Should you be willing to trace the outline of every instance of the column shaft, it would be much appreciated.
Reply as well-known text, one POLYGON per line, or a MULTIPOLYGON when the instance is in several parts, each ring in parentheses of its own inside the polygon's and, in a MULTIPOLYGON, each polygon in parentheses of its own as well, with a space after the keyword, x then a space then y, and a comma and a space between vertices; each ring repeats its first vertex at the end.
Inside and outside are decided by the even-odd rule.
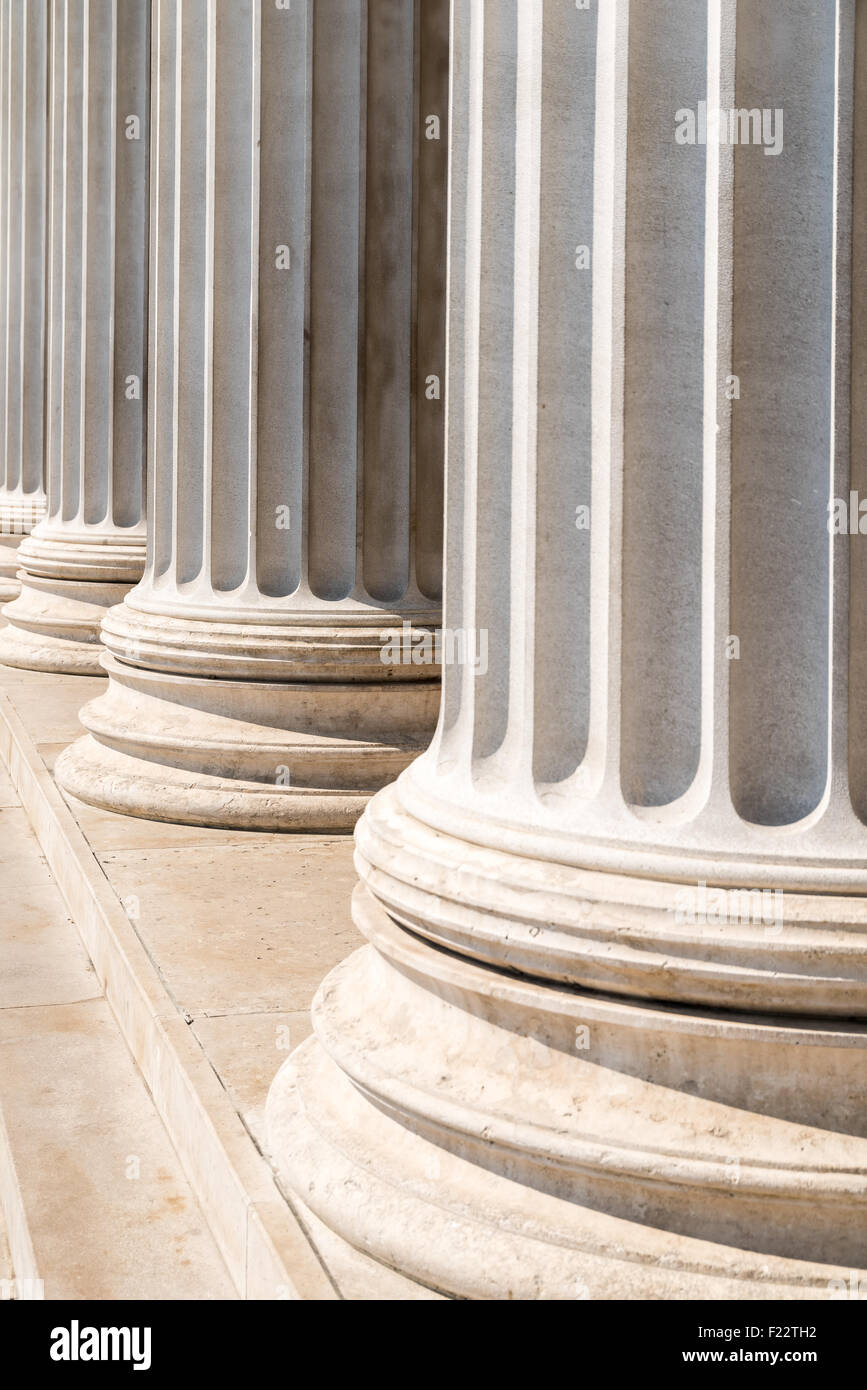
POLYGON ((45 0, 2 0, 0 7, 0 83, 3 92, 0 126, 0 401, 3 423, 0 433, 0 601, 14 598, 19 592, 17 551, 21 537, 28 534, 44 512, 44 348, 46 281, 48 10, 45 0))
POLYGON ((862 798, 865 623, 847 594, 863 563, 859 528, 831 537, 828 516, 863 476, 863 335, 865 14, 853 5, 817 7, 808 0, 617 0, 585 10, 530 0, 453 2, 446 632, 464 631, 471 659, 446 668, 441 723, 431 749, 370 804, 358 827, 354 919, 369 943, 327 978, 314 1005, 315 1034, 283 1067, 269 1097, 270 1146, 299 1202, 347 1243, 427 1287, 462 1298, 818 1298, 864 1263, 867 1137, 862 1078, 867 1037, 867 839, 862 798))
POLYGON ((335 0, 327 5, 161 0, 155 6, 153 254, 151 287, 150 538, 144 580, 102 624, 111 688, 81 715, 90 736, 65 754, 57 774, 82 799, 144 816, 217 824, 341 827, 353 824, 371 792, 388 783, 429 742, 440 691, 434 637, 440 614, 442 516, 447 18, 443 1, 335 0))
POLYGON ((47 514, 20 549, 23 593, 5 612, 9 627, 0 639, 0 660, 9 665, 77 673, 100 674, 99 624, 107 608, 119 602, 142 574, 145 554, 144 485, 145 446, 148 162, 149 10, 137 0, 53 0, 50 11, 50 201, 45 418, 46 436, 47 514))

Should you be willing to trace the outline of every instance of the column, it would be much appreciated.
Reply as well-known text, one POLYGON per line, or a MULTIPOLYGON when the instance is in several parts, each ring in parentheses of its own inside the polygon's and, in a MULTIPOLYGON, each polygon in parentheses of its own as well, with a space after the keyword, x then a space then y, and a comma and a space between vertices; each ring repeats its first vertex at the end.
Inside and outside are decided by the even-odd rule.
POLYGON ((0 511, 0 601, 12 599, 19 592, 17 551, 21 537, 28 534, 45 511, 43 479, 44 339, 46 260, 48 18, 47 0, 1 0, 0 5, 0 203, 0 511))
POLYGON ((317 1229, 432 1292, 464 1298, 824 1299, 864 1274, 867 1197, 867 740, 867 619, 864 612, 867 514, 867 14, 851 3, 819 7, 810 0, 616 0, 583 8, 534 0, 453 0, 445 636, 465 659, 445 667, 441 724, 431 749, 371 802, 355 833, 360 877, 352 914, 367 943, 326 979, 313 1006, 315 1033, 283 1066, 268 1098, 269 1143, 289 1190, 317 1229))
POLYGON ((389 782, 430 742, 440 695, 435 635, 441 611, 447 5, 443 1, 345 0, 277 6, 269 0, 161 0, 155 5, 149 466, 151 531, 144 580, 102 623, 110 689, 81 713, 88 735, 64 754, 56 771, 65 788, 92 804, 147 817, 210 825, 331 829, 352 826, 371 793, 389 782))
POLYGON ((102 617, 142 575, 145 550, 144 499, 147 269, 149 9, 139 0, 52 0, 49 108, 50 140, 45 436, 47 512, 19 550, 22 595, 3 611, 9 625, 0 637, 0 662, 13 666, 78 674, 101 674, 99 628, 102 617))

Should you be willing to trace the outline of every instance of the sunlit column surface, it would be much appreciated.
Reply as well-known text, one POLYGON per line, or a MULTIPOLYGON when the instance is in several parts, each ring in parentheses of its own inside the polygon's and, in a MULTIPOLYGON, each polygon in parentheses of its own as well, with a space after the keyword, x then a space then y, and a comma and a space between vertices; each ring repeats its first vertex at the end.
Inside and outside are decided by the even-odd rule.
POLYGON ((0 637, 0 661, 9 665, 84 674, 100 674, 99 624, 107 608, 119 602, 142 574, 145 550, 144 489, 146 388, 149 11, 139 0, 52 0, 50 7, 50 141, 45 436, 47 514, 19 549, 23 592, 3 613, 10 625, 0 637))
POLYGON ((302 1209, 343 1241, 430 1290, 470 1298, 827 1298, 863 1265, 867 1196, 867 739, 866 538, 829 534, 829 515, 866 497, 867 16, 852 3, 817 5, 810 0, 617 0, 583 7, 540 0, 454 0, 445 628, 487 635, 488 668, 447 667, 440 727, 431 749, 371 804, 358 826, 355 920, 369 943, 327 978, 314 1005, 315 1034, 283 1067, 269 1097, 269 1144, 302 1209), (724 112, 728 138, 703 137, 709 109, 724 112))
POLYGON ((65 753, 57 772, 64 786, 97 805, 159 819, 272 828, 351 826, 373 792, 388 783, 427 745, 435 725, 441 687, 433 634, 439 623, 442 557, 445 181, 447 138, 447 5, 440 0, 374 0, 282 5, 255 1, 161 0, 153 7, 154 49, 150 405, 150 538, 145 579, 102 624, 110 691, 82 712, 90 736, 65 753))
POLYGON ((14 598, 19 591, 17 550, 21 536, 27 535, 45 511, 43 479, 44 341, 46 279, 48 0, 0 0, 0 267, 0 601, 14 598))

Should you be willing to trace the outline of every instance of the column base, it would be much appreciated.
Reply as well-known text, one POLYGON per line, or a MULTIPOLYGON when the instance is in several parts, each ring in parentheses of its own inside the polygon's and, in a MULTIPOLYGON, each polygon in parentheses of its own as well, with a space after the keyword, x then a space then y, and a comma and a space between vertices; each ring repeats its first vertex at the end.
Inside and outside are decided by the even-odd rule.
POLYGON ((102 620, 108 608, 123 601, 131 585, 62 581, 37 577, 23 570, 20 595, 2 611, 8 625, 0 634, 0 665, 70 675, 102 675, 100 629, 102 620))
POLYGON ((20 594, 20 581, 17 576, 19 567, 18 550, 21 538, 17 536, 9 536, 0 534, 0 603, 10 602, 20 594))
POLYGON ((238 681, 158 672, 125 664, 106 651, 101 664, 111 680, 106 695, 86 705, 79 716, 89 735, 68 748, 57 762, 56 777, 65 790, 87 803, 120 813, 164 821, 257 830, 347 830, 353 826, 373 793, 394 779, 426 747, 435 723, 440 695, 439 681, 359 683, 238 681))
POLYGON ((732 1015, 619 1000, 487 969, 433 946, 398 927, 364 887, 358 887, 353 916, 371 943, 330 974, 314 1002, 315 1035, 292 1055, 272 1085, 268 1103, 269 1145, 285 1182, 341 1240, 422 1285, 452 1297, 478 1299, 824 1299, 844 1296, 853 1275, 865 1278, 863 1232, 867 1206, 867 1121, 862 1103, 867 1027, 732 1015))
POLYGON ((101 623, 108 610, 122 601, 144 572, 145 537, 121 538, 96 534, 92 536, 69 535, 52 528, 44 520, 19 548, 20 595, 4 611, 8 626, 0 636, 0 665, 65 674, 101 675, 101 623))
POLYGON ((12 601, 20 592, 21 586, 18 574, 20 567, 19 548, 24 537, 28 535, 44 514, 45 506, 44 495, 36 494, 32 500, 10 498, 8 494, 0 498, 0 603, 12 601))
MULTIPOLYGON (((451 830, 435 828, 424 818, 429 805, 418 764, 374 802, 356 834, 359 875, 396 922, 444 948, 476 959, 496 969, 613 994, 727 1010, 867 1019, 867 897, 828 893, 820 888, 823 865, 801 860, 800 873, 815 872, 817 887, 810 893, 755 888, 756 879, 745 877, 736 889, 588 869, 532 855, 533 837, 525 837, 526 853, 491 846, 497 828, 481 814, 475 820, 454 810, 451 830)), ((731 861, 721 851, 715 865, 725 885, 755 867, 731 861)), ((436 805, 437 825, 448 821, 440 802, 436 805)))

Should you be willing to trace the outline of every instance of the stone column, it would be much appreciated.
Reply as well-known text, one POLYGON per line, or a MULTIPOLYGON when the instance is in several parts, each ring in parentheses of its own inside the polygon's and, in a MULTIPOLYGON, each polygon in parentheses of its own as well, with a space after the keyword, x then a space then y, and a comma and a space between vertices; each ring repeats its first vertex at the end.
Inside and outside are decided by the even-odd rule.
POLYGON ((144 497, 147 267, 149 8, 139 0, 52 0, 50 11, 50 164, 45 429, 47 513, 20 548, 22 593, 3 613, 10 625, 0 637, 0 661, 8 665, 71 673, 100 674, 99 624, 107 608, 119 602, 143 572, 145 545, 144 497))
POLYGON ((45 497, 43 484, 44 336, 46 259, 48 11, 47 0, 0 0, 0 297, 0 601, 17 596, 18 544, 45 512, 45 497))
POLYGON ((442 404, 447 5, 425 0, 418 18, 405 0, 334 0, 278 6, 268 0, 160 0, 155 6, 153 253, 151 290, 150 537, 145 579, 102 624, 110 690, 81 713, 89 736, 66 752, 57 769, 63 786, 88 802, 148 818, 277 829, 350 827, 373 791, 388 783, 429 743, 441 694, 433 635, 440 613, 442 525, 442 404), (432 77, 421 59, 421 40, 443 50, 432 77))
POLYGON ((867 697, 867 539, 829 534, 828 513, 867 497, 867 14, 853 4, 818 6, 810 0, 615 0, 583 9, 533 0, 454 0, 445 632, 467 632, 466 650, 488 660, 446 668, 442 715, 434 746, 371 804, 358 827, 355 921, 369 943, 328 977, 314 1005, 315 1035, 286 1062, 269 1096, 270 1144, 286 1181, 315 1225, 427 1289, 466 1298, 828 1298, 864 1275, 867 1202, 867 748, 862 717, 867 697), (739 143, 702 140, 703 104, 735 115, 739 143))

